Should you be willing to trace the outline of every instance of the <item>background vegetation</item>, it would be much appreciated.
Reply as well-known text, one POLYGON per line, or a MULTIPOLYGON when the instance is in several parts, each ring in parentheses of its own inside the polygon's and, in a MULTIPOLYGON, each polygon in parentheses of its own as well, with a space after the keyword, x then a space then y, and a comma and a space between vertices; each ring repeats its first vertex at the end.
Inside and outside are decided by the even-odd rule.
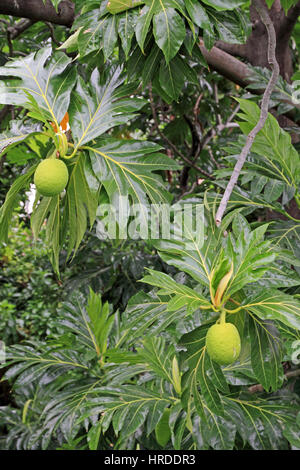
POLYGON ((0 371, 0 449, 8 449, 270 449, 300 449, 300 373, 299 364, 300 336, 300 216, 299 103, 298 97, 300 30, 300 3, 294 0, 256 1, 230 0, 150 0, 130 2, 95 0, 34 0, 30 2, 2 0, 0 7, 0 283, 0 340, 5 343, 7 360, 0 371), (118 207, 118 196, 128 196, 131 204, 142 202, 147 209, 150 203, 199 203, 205 206, 205 242, 202 247, 195 233, 182 240, 100 240, 98 231, 102 205, 109 202, 118 207), (65 161, 69 170, 69 182, 64 197, 42 198, 37 194, 32 208, 29 203, 33 173, 39 161, 54 151, 61 152, 61 144, 50 123, 58 127, 68 109, 71 132, 65 161), (214 300, 218 284, 232 264, 234 270, 222 300, 229 322, 235 323, 242 339, 242 352, 237 362, 223 368, 211 360, 205 349, 206 330, 218 319, 221 310, 214 300), (267 55, 268 34, 258 10, 268 11, 276 36, 276 55, 280 73, 269 102, 266 122, 255 139, 230 198, 221 225, 216 225, 216 211, 248 135, 260 119, 261 97, 270 82, 273 67, 267 55), (159 433, 157 425, 167 415, 167 426, 159 433))

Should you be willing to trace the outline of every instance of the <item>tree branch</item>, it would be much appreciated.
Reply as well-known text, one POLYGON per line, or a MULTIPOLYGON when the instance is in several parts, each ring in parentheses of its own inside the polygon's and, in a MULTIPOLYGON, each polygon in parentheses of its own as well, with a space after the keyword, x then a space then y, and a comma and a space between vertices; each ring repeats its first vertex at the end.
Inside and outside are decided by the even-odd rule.
POLYGON ((215 70, 225 77, 237 84, 245 88, 250 83, 249 78, 251 72, 247 65, 226 52, 214 46, 209 52, 205 47, 203 39, 200 37, 199 46, 200 50, 209 65, 215 70))
MULTIPOLYGON (((248 392, 251 393, 264 392, 264 387, 260 384, 257 384, 253 385, 248 388, 248 392)), ((297 370, 290 371, 285 374, 285 378, 286 380, 300 376, 300 369, 295 369, 297 370)))
POLYGON ((261 111, 259 120, 255 127, 252 129, 247 137, 246 142, 239 156, 230 179, 223 196, 216 214, 216 223, 218 227, 221 223, 222 219, 232 192, 236 184, 241 171, 256 136, 263 127, 268 116, 268 109, 270 98, 279 77, 279 66, 276 57, 276 35, 274 26, 270 19, 266 5, 260 0, 253 0, 253 4, 258 12, 260 17, 266 28, 268 33, 268 61, 272 69, 272 74, 263 96, 261 107, 261 111))
POLYGON ((57 12, 50 0, 46 0, 45 4, 43 0, 1 0, 0 9, 0 14, 10 15, 18 17, 27 18, 36 21, 46 21, 57 24, 68 26, 72 25, 74 18, 74 9, 75 7, 72 1, 68 0, 62 0, 59 5, 57 12))
MULTIPOLYGON (((23 19, 19 21, 12 26, 9 26, 7 29, 8 34, 9 32, 10 38, 11 40, 15 39, 32 25, 36 22, 33 20, 27 19, 23 19)), ((1 6, 0 9, 1 11, 1 6)))
POLYGON ((280 25, 279 31, 278 32, 278 36, 280 37, 284 35, 290 35, 295 25, 300 14, 300 1, 298 1, 298 3, 294 6, 288 10, 287 14, 283 19, 280 25))
MULTIPOLYGON (((245 88, 252 83, 250 79, 252 73, 247 65, 226 52, 215 46, 209 51, 205 48, 204 43, 202 38, 199 39, 199 47, 208 65, 213 69, 231 81, 245 88)), ((294 107, 300 109, 300 105, 293 103, 287 99, 279 99, 279 101, 290 104, 294 107)), ((260 95, 264 93, 265 88, 252 90, 252 93, 260 95)), ((294 118, 292 110, 285 114, 288 118, 292 119, 294 118)))
POLYGON ((154 102, 152 90, 152 86, 150 84, 149 87, 149 92, 150 104, 154 121, 155 125, 157 131, 160 136, 177 155, 191 167, 195 169, 210 179, 213 179, 212 175, 211 175, 201 168, 197 166, 194 162, 188 159, 164 134, 159 127, 159 124, 154 102))

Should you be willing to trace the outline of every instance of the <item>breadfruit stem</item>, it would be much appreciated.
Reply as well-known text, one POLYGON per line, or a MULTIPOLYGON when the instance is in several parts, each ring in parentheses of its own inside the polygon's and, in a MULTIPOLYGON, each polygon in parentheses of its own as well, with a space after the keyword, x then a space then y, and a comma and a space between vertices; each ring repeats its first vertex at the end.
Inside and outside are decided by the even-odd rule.
POLYGON ((221 312, 221 314, 219 319, 219 323, 221 324, 225 324, 226 322, 226 311, 223 309, 221 312))

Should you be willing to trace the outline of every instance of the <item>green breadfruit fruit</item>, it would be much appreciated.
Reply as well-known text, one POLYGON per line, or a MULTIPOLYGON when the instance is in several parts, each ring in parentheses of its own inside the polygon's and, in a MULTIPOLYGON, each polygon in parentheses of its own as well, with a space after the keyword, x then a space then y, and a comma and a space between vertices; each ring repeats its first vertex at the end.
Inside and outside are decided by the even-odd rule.
POLYGON ((49 197, 54 196, 61 193, 67 185, 69 177, 68 171, 67 167, 63 161, 56 158, 49 158, 44 160, 40 163, 36 169, 34 176, 34 182, 37 190, 41 195, 49 197))
POLYGON ((236 327, 231 323, 227 323, 218 323, 210 327, 207 333, 206 338, 206 345, 207 351, 211 359, 221 365, 226 365, 230 364, 234 362, 238 359, 240 353, 241 347, 241 342, 239 333, 236 327))
POLYGON ((169 425, 169 423, 170 409, 166 408, 162 415, 161 419, 160 420, 157 424, 155 428, 155 433, 156 439, 158 443, 161 447, 165 447, 168 442, 170 439, 171 435, 171 431, 169 425))

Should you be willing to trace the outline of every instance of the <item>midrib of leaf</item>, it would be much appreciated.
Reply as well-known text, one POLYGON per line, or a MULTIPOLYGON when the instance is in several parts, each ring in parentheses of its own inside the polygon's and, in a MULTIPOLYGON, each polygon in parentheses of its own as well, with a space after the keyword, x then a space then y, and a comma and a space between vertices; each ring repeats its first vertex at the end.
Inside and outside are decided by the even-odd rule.
MULTIPOLYGON (((266 155, 262 156, 267 160, 270 165, 275 169, 275 173, 276 172, 281 176, 282 180, 284 180, 288 186, 292 186, 292 185, 281 170, 281 169, 277 167, 273 161, 266 155)), ((283 160, 281 157, 279 152, 277 152, 277 148, 273 146, 273 149, 275 149, 275 153, 279 153, 278 154, 280 157, 280 161, 282 165, 283 160)), ((293 176, 288 167, 286 167, 287 170, 290 175, 292 182, 293 180, 293 176)), ((271 142, 270 140, 269 142, 271 142)), ((282 166, 284 166, 283 164, 282 166)), ((264 168, 263 166, 262 168, 264 168)))
MULTIPOLYGON (((228 396, 227 395, 226 399, 233 401, 241 405, 246 407, 247 406, 253 408, 257 410, 262 414, 265 415, 265 413, 270 415, 281 421, 288 421, 281 415, 279 415, 263 408, 248 401, 235 398, 228 396)), ((267 403, 266 402, 265 406, 273 406, 275 405, 270 405, 267 403)), ((276 407, 277 408, 278 408, 277 404, 276 407)))
POLYGON ((96 386, 97 385, 102 381, 102 376, 101 378, 93 383, 84 394, 78 402, 74 409, 73 413, 72 411, 72 416, 74 417, 76 412, 81 404, 86 398, 88 394, 92 392, 92 391, 96 386))
POLYGON ((108 17, 104 17, 98 24, 94 31, 91 35, 87 42, 86 41, 87 46, 94 37, 96 33, 100 28, 106 19, 108 17))
MULTIPOLYGON (((290 186, 291 186, 290 182, 287 180, 284 174, 275 164, 272 160, 270 160, 266 155, 262 156, 265 158, 273 168, 278 175, 290 186)), ((266 171, 266 170, 272 174, 271 171, 271 169, 269 169, 262 165, 258 162, 251 162, 251 165, 255 166, 255 168, 259 170, 266 171)))
MULTIPOLYGON (((279 158, 279 160, 282 165, 290 176, 292 181, 294 181, 294 179, 290 169, 287 165, 285 159, 283 159, 276 146, 274 146, 274 142, 269 137, 267 133, 266 133, 263 128, 262 132, 269 144, 273 149, 275 153, 279 158)), ((280 129, 279 132, 279 140, 281 136, 280 135, 280 129)), ((292 185, 288 182, 286 183, 290 186, 292 185)), ((267 157, 266 159, 269 161, 269 160, 267 157)), ((285 178, 283 174, 283 178, 285 178)), ((292 145, 291 142, 290 145, 292 145)))
POLYGON ((285 230, 284 234, 279 238, 275 244, 275 246, 279 244, 283 238, 287 238, 286 239, 290 245, 290 242, 287 236, 287 235, 289 232, 294 230, 295 232, 295 234, 298 238, 300 242, 300 237, 298 237, 297 230, 297 228, 300 228, 300 223, 299 225, 295 225, 291 227, 287 230, 285 230))
MULTIPOLYGON (((168 379, 171 384, 173 383, 173 380, 171 376, 167 370, 164 363, 161 360, 161 355, 157 355, 156 358, 158 363, 168 379)), ((167 361, 167 357, 166 355, 166 359, 167 361)))
MULTIPOLYGON (((266 299, 265 299, 262 301, 251 304, 248 304, 244 306, 241 307, 244 309, 249 308, 251 307, 260 305, 264 307, 265 308, 271 308, 270 305, 273 306, 286 306, 287 308, 291 308, 290 304, 289 304, 286 302, 274 302, 276 301, 271 302, 270 300, 266 299), (267 302, 267 306, 266 304, 267 302)), ((293 306, 293 311, 298 308, 296 306, 293 306)), ((296 315, 300 315, 300 313, 296 313, 298 314, 296 315)), ((275 297, 273 296, 274 297, 270 297, 270 299, 275 297)), ((299 311, 300 312, 300 308, 299 311)))
POLYGON ((252 240, 250 244, 248 246, 238 267, 238 269, 229 282, 226 290, 229 290, 234 283, 238 276, 241 276, 251 265, 251 260, 249 263, 248 256, 249 258, 249 253, 251 250, 256 248, 255 244, 255 240, 252 240))
MULTIPOLYGON (((97 106, 96 110, 93 115, 91 114, 90 113, 91 118, 89 123, 82 135, 77 144, 74 148, 72 155, 68 158, 72 158, 76 153, 86 135, 87 135, 88 131, 94 122, 96 118, 98 112, 102 105, 103 101, 107 94, 111 83, 114 77, 114 75, 113 75, 105 90, 101 99, 97 106)), ((89 108, 89 106, 88 102, 85 103, 87 104, 89 108)))
POLYGON ((212 418, 218 431, 220 437, 223 445, 224 450, 226 447, 225 442, 223 438, 223 435, 221 431, 217 422, 214 414, 205 403, 203 403, 203 407, 208 411, 212 418))
POLYGON ((152 397, 148 398, 142 397, 140 397, 136 400, 124 401, 121 403, 107 409, 111 412, 115 412, 116 410, 125 406, 129 406, 135 403, 139 403, 142 402, 141 405, 145 404, 145 402, 154 401, 167 400, 160 397, 152 397))
POLYGON ((70 365, 76 367, 87 369, 88 369, 88 367, 78 363, 65 361, 57 359, 54 360, 41 358, 40 356, 36 356, 36 360, 33 356, 32 358, 28 357, 29 358, 23 356, 21 357, 15 356, 11 356, 10 359, 15 360, 22 359, 22 361, 27 360, 27 361, 31 361, 46 362, 50 364, 65 365, 70 365))
MULTIPOLYGON (((195 247, 196 252, 197 252, 203 268, 207 277, 208 281, 210 280, 210 275, 207 270, 205 261, 207 252, 208 252, 210 244, 207 244, 206 253, 204 257, 205 258, 203 258, 200 250, 191 233, 189 232, 188 232, 191 237, 190 239, 195 247)), ((192 258, 194 259, 193 256, 192 258)), ((196 258, 195 260, 197 261, 196 258)), ((188 227, 187 228, 188 230, 188 227)))
MULTIPOLYGON (((152 10, 153 9, 154 9, 155 4, 156 0, 153 0, 150 7, 149 8, 149 9, 146 16, 144 24, 147 24, 148 20, 148 19, 151 15, 151 17, 149 21, 149 26, 153 15, 152 10)), ((143 46, 142 52, 144 53, 144 48, 143 46)))
MULTIPOLYGON (((37 86, 40 91, 41 95, 40 95, 44 100, 50 113, 57 128, 59 128, 59 125, 54 114, 47 97, 45 93, 43 91, 37 79, 37 76, 33 74, 33 73, 30 68, 23 59, 21 59, 26 68, 29 72, 31 77, 32 77, 37 86)), ((48 80, 50 80, 50 75, 49 73, 48 80)), ((39 69, 39 64, 38 67, 39 69)), ((45 92, 47 89, 46 87, 46 89, 45 92)))
MULTIPOLYGON (((146 316, 154 310, 156 309, 158 305, 166 305, 167 307, 168 302, 150 302, 145 305, 154 305, 153 309, 144 313, 140 316, 138 321, 145 316, 146 316)), ((115 346, 116 348, 120 347, 120 346, 125 338, 127 337, 129 333, 132 333, 127 328, 124 334, 123 332, 123 334, 115 346)), ((141 307, 145 304, 139 304, 135 307, 141 306, 141 307)), ((161 315, 161 312, 160 312, 156 315, 159 316, 161 315)), ((153 319, 151 319, 151 324, 153 321, 153 319)))
POLYGON ((206 390, 207 390, 210 396, 212 401, 216 407, 217 409, 218 407, 218 406, 211 392, 210 388, 207 384, 206 373, 204 366, 204 359, 206 352, 206 345, 205 347, 204 345, 203 350, 199 359, 199 362, 202 361, 201 368, 202 372, 202 376, 206 386, 206 390))
MULTIPOLYGON (((266 384, 267 382, 267 377, 265 371, 263 356, 262 351, 261 342, 258 330, 257 331, 257 326, 254 320, 255 331, 256 333, 257 342, 258 340, 259 349, 260 355, 259 353, 260 361, 261 369, 262 369, 265 382, 266 384)), ((251 314, 252 318, 254 317, 251 314)))
MULTIPOLYGON (((82 310, 82 308, 79 302, 78 301, 78 306, 80 310, 80 313, 85 325, 90 336, 90 338, 92 342, 96 351, 96 352, 99 357, 100 353, 99 346, 97 345, 95 337, 88 323, 82 310)), ((80 334, 87 339, 89 339, 89 338, 86 334, 85 336, 80 330, 80 334)))
POLYGON ((170 34, 168 20, 167 13, 166 15, 166 10, 163 4, 162 0, 159 0, 160 3, 166 20, 167 35, 168 39, 167 44, 168 42, 168 57, 170 57, 170 41, 171 43, 170 34))
MULTIPOLYGON (((117 161, 113 159, 113 158, 97 149, 91 148, 93 147, 83 146, 82 149, 85 149, 93 152, 102 156, 106 161, 108 160, 112 162, 121 169, 125 177, 131 186, 137 198, 140 202, 141 203, 140 199, 133 186, 130 180, 126 174, 126 172, 130 174, 133 178, 135 178, 140 181, 142 185, 149 187, 152 191, 154 187, 149 184, 143 179, 138 175, 129 169, 120 162, 117 161)), ((163 194, 156 189, 159 193, 162 199, 163 199, 163 194)), ((140 165, 144 165, 141 162, 140 165)))
POLYGON ((109 41, 110 39, 113 31, 113 27, 115 26, 115 15, 113 15, 113 16, 110 29, 109 36, 109 41))
MULTIPOLYGON (((139 202, 141 207, 142 207, 142 203, 139 196, 130 180, 127 175, 126 172, 127 171, 132 175, 133 175, 138 179, 140 180, 146 185, 146 182, 143 182, 143 180, 136 175, 130 170, 123 166, 121 163, 114 160, 107 155, 98 150, 94 150, 95 153, 98 153, 105 158, 108 164, 115 181, 116 181, 119 191, 120 195, 121 194, 121 190, 118 183, 117 182, 112 169, 108 161, 109 160, 111 161, 119 167, 131 187, 139 202)), ((142 211, 143 216, 145 225, 146 227, 148 222, 144 211, 142 211)), ((147 186, 151 186, 149 185, 147 184, 147 186)))

